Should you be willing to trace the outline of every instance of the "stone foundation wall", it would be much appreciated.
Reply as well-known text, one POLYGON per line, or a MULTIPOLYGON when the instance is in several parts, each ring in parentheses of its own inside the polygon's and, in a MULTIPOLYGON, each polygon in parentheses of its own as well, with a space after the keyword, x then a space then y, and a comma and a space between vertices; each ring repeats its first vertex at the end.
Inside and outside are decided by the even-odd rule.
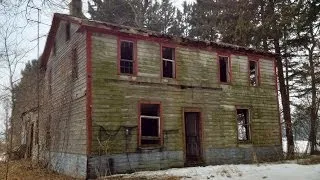
POLYGON ((216 148, 208 149, 205 151, 204 158, 206 164, 216 165, 217 164, 231 164, 250 163, 254 163, 268 161, 274 161, 281 160, 283 157, 282 147, 280 146, 268 147, 254 147, 246 146, 248 147, 243 146, 245 147, 222 148, 216 148))
POLYGON ((51 169, 59 173, 78 178, 86 178, 87 172, 87 156, 83 154, 75 154, 65 153, 55 152, 51 152, 50 154, 49 161, 51 169))
POLYGON ((111 174, 131 172, 137 171, 148 170, 157 170, 170 168, 175 167, 183 167, 184 163, 183 152, 181 151, 172 151, 150 150, 142 150, 142 152, 123 154, 118 154, 98 156, 98 155, 90 157, 88 163, 89 177, 94 177, 107 175, 111 174))

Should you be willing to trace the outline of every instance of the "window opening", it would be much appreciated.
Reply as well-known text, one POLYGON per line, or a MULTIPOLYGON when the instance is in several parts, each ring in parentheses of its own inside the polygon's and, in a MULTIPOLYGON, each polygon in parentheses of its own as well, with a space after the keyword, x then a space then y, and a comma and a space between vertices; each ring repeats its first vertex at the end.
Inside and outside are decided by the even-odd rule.
POLYGON ((140 126, 141 138, 141 145, 160 145, 160 105, 158 104, 141 104, 140 109, 140 122, 141 128, 140 126))
POLYGON ((219 56, 219 60, 220 76, 220 82, 228 82, 229 80, 229 58, 227 58, 229 57, 219 56))
POLYGON ((74 48, 72 51, 72 75, 73 79, 77 79, 78 77, 78 61, 77 52, 77 48, 74 48))
POLYGON ((237 109, 237 114, 238 132, 238 140, 243 142, 245 141, 249 141, 250 139, 250 129, 249 114, 248 109, 237 109))
POLYGON ((257 62, 255 61, 249 61, 249 65, 250 69, 249 71, 250 85, 253 86, 257 86, 258 84, 258 69, 257 62))
POLYGON ((129 74, 133 74, 133 69, 134 57, 133 42, 127 41, 121 41, 121 45, 120 49, 121 53, 120 62, 120 72, 122 73, 129 74))
POLYGON ((163 77, 170 78, 174 78, 175 74, 175 63, 174 56, 175 50, 174 48, 162 47, 162 51, 163 69, 163 77))
POLYGON ((66 26, 66 41, 70 40, 70 33, 71 35, 70 30, 70 23, 67 23, 66 26))

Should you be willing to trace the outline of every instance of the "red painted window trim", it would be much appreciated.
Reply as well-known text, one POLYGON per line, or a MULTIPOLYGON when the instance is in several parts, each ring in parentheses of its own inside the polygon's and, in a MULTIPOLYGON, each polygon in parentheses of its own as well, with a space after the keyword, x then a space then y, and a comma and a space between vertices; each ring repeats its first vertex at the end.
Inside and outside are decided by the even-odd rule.
POLYGON ((260 70, 260 60, 258 58, 254 58, 250 57, 248 59, 248 83, 250 87, 259 87, 261 85, 260 70), (257 81, 258 81, 256 86, 252 86, 250 82, 250 61, 253 61, 257 63, 256 65, 258 66, 256 67, 258 72, 257 73, 257 81))
POLYGON ((177 46, 173 44, 160 43, 160 78, 163 79, 161 78, 168 79, 176 79, 177 75, 177 65, 176 52, 176 48, 177 46), (163 66, 162 62, 163 64, 162 49, 163 47, 172 48, 174 49, 174 55, 173 53, 174 63, 174 71, 173 78, 171 78, 163 77, 163 66))
POLYGON ((148 147, 152 147, 163 146, 163 123, 162 108, 162 103, 159 101, 148 101, 142 100, 138 102, 138 109, 137 107, 138 113, 137 112, 138 116, 138 134, 137 139, 138 147, 143 147, 141 148, 146 147, 141 145, 141 124, 140 120, 141 112, 141 108, 140 108, 142 104, 155 104, 159 105, 160 124, 160 143, 159 145, 149 146, 145 146, 148 147))
POLYGON ((124 36, 118 36, 117 39, 117 63, 118 75, 136 76, 137 76, 138 70, 137 50, 137 39, 124 36), (133 42, 133 74, 123 73, 121 73, 120 65, 121 53, 121 41, 133 42))
POLYGON ((218 83, 223 84, 229 85, 232 84, 232 75, 231 60, 231 53, 227 52, 229 53, 223 52, 217 52, 217 71, 218 83), (220 79, 220 58, 218 57, 228 57, 228 69, 229 67, 228 81, 226 82, 221 82, 220 79))

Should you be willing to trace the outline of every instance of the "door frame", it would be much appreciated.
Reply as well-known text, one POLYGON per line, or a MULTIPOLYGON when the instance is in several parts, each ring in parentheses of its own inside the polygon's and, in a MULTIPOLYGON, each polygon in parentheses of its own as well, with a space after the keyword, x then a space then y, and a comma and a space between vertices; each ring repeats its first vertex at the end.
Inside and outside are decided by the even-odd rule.
POLYGON ((183 153, 185 165, 187 163, 187 159, 186 152, 187 148, 186 145, 186 138, 185 133, 186 135, 185 128, 185 113, 189 113, 187 112, 194 113, 199 113, 199 141, 200 139, 199 146, 199 153, 200 151, 199 157, 202 162, 203 158, 203 122, 202 117, 203 117, 202 113, 202 109, 197 107, 183 107, 182 112, 182 129, 183 147, 183 153))

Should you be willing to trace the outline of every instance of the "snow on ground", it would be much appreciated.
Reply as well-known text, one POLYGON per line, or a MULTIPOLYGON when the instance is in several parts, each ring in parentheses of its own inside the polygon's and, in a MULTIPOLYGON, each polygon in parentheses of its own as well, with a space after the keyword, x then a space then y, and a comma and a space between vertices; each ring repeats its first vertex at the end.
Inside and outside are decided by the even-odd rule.
MULTIPOLYGON (((304 140, 298 140, 294 141, 295 145, 294 143, 295 148, 294 148, 296 153, 310 153, 310 145, 308 141, 304 140)), ((282 144, 283 150, 286 154, 287 151, 287 142, 285 138, 282 139, 282 144)), ((317 147, 320 151, 320 146, 318 146, 317 147)), ((320 180, 320 178, 318 179, 320 180)))
MULTIPOLYGON (((300 140, 296 140, 295 142, 294 140, 295 146, 295 152, 300 153, 305 153, 307 148, 308 145, 309 147, 307 152, 310 152, 310 147, 308 143, 308 141, 300 140)), ((286 152, 287 152, 287 142, 285 138, 284 137, 282 143, 283 147, 283 151, 286 152)))
POLYGON ((136 178, 143 177, 149 179, 163 179, 172 177, 177 176, 182 178, 180 179, 192 179, 197 180, 206 179, 225 180, 223 179, 256 180, 260 179, 283 180, 305 180, 320 180, 320 164, 312 165, 285 164, 252 164, 250 165, 227 165, 211 166, 201 167, 179 168, 175 168, 166 170, 156 171, 146 171, 134 173, 133 174, 121 175, 120 174, 121 178, 136 178))

